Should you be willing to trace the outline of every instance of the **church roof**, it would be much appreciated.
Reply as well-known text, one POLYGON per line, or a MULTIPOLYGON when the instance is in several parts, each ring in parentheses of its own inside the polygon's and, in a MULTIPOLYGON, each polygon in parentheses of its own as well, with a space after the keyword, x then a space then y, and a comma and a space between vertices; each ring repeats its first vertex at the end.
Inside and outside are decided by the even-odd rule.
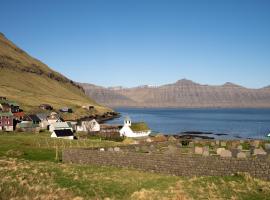
POLYGON ((137 132, 142 131, 146 131, 150 130, 148 126, 145 122, 139 122, 137 123, 132 123, 130 128, 131 128, 132 131, 137 132))

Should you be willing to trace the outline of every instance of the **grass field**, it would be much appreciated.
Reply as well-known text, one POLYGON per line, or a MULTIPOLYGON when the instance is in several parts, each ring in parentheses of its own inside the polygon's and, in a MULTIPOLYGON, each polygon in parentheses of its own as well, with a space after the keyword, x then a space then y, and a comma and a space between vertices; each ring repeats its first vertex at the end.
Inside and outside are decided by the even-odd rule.
POLYGON ((89 147, 120 146, 122 143, 92 139, 72 141, 57 139, 50 139, 48 133, 39 134, 21 133, 11 133, 7 134, 0 134, 0 200, 15 199, 72 199, 76 200, 89 199, 151 199, 173 199, 177 200, 196 199, 255 199, 269 199, 270 195, 270 182, 260 180, 252 178, 248 175, 244 174, 222 177, 201 177, 187 178, 142 172, 137 170, 129 169, 123 169, 112 167, 88 166, 68 164, 64 164, 55 159, 55 147, 59 149, 73 147, 89 147))

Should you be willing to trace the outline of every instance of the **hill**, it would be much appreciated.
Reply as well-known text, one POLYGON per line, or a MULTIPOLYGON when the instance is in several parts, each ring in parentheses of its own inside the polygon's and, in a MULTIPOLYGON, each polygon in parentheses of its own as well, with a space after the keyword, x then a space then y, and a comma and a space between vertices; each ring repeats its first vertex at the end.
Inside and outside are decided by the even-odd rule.
POLYGON ((62 107, 71 107, 75 112, 65 117, 73 119, 88 116, 94 114, 103 114, 103 113, 111 110, 105 107, 98 105, 96 102, 85 95, 83 88, 59 73, 52 70, 45 64, 29 55, 10 41, 2 34, 0 34, 0 96, 5 96, 19 103, 26 112, 38 112, 38 106, 43 103, 51 104, 55 109, 59 109, 62 107), (93 105, 96 109, 92 112, 82 109, 82 105, 93 105))
POLYGON ((186 79, 182 79, 172 84, 169 84, 156 87, 147 86, 131 88, 121 88, 117 89, 103 88, 98 90, 94 87, 82 85, 89 96, 99 102, 101 102, 105 105, 113 107, 168 107, 191 108, 266 108, 270 108, 270 92, 269 87, 258 89, 250 89, 229 82, 219 86, 202 85, 186 79), (125 98, 126 102, 122 103, 119 99, 125 98), (111 98, 111 94, 113 91, 113 98, 111 98))

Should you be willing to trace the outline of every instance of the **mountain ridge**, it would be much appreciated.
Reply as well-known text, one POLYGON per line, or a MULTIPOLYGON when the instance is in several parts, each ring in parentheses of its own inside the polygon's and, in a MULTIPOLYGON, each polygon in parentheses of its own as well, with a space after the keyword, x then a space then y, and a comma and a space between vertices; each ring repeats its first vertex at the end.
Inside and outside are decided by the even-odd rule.
POLYGON ((181 79, 173 83, 161 85, 162 86, 148 87, 144 87, 140 86, 131 88, 122 88, 114 91, 114 95, 113 99, 110 99, 110 94, 112 90, 109 88, 102 87, 102 93, 100 93, 93 88, 82 86, 85 90, 87 94, 98 102, 102 101, 103 104, 108 106, 115 107, 159 107, 200 108, 266 108, 270 108, 270 91, 268 87, 257 89, 251 89, 229 82, 225 83, 222 85, 203 85, 187 79, 181 79), (121 96, 121 98, 128 97, 124 103, 117 102, 117 95, 121 96), (106 94, 106 98, 102 97, 102 94, 106 94), (106 101, 107 98, 111 101, 106 101))

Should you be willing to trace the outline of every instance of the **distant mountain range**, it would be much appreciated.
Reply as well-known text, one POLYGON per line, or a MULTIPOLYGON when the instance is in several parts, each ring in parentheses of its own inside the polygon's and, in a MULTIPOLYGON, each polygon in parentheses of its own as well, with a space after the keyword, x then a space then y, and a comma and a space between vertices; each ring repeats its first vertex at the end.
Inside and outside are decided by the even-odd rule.
POLYGON ((84 89, 87 95, 99 103, 112 107, 151 107, 164 108, 168 107, 187 108, 270 108, 270 86, 259 89, 250 89, 229 82, 219 86, 202 85, 189 80, 183 79, 174 83, 160 86, 148 86, 146 85, 133 88, 114 87, 106 88, 90 84, 80 84, 84 89))

